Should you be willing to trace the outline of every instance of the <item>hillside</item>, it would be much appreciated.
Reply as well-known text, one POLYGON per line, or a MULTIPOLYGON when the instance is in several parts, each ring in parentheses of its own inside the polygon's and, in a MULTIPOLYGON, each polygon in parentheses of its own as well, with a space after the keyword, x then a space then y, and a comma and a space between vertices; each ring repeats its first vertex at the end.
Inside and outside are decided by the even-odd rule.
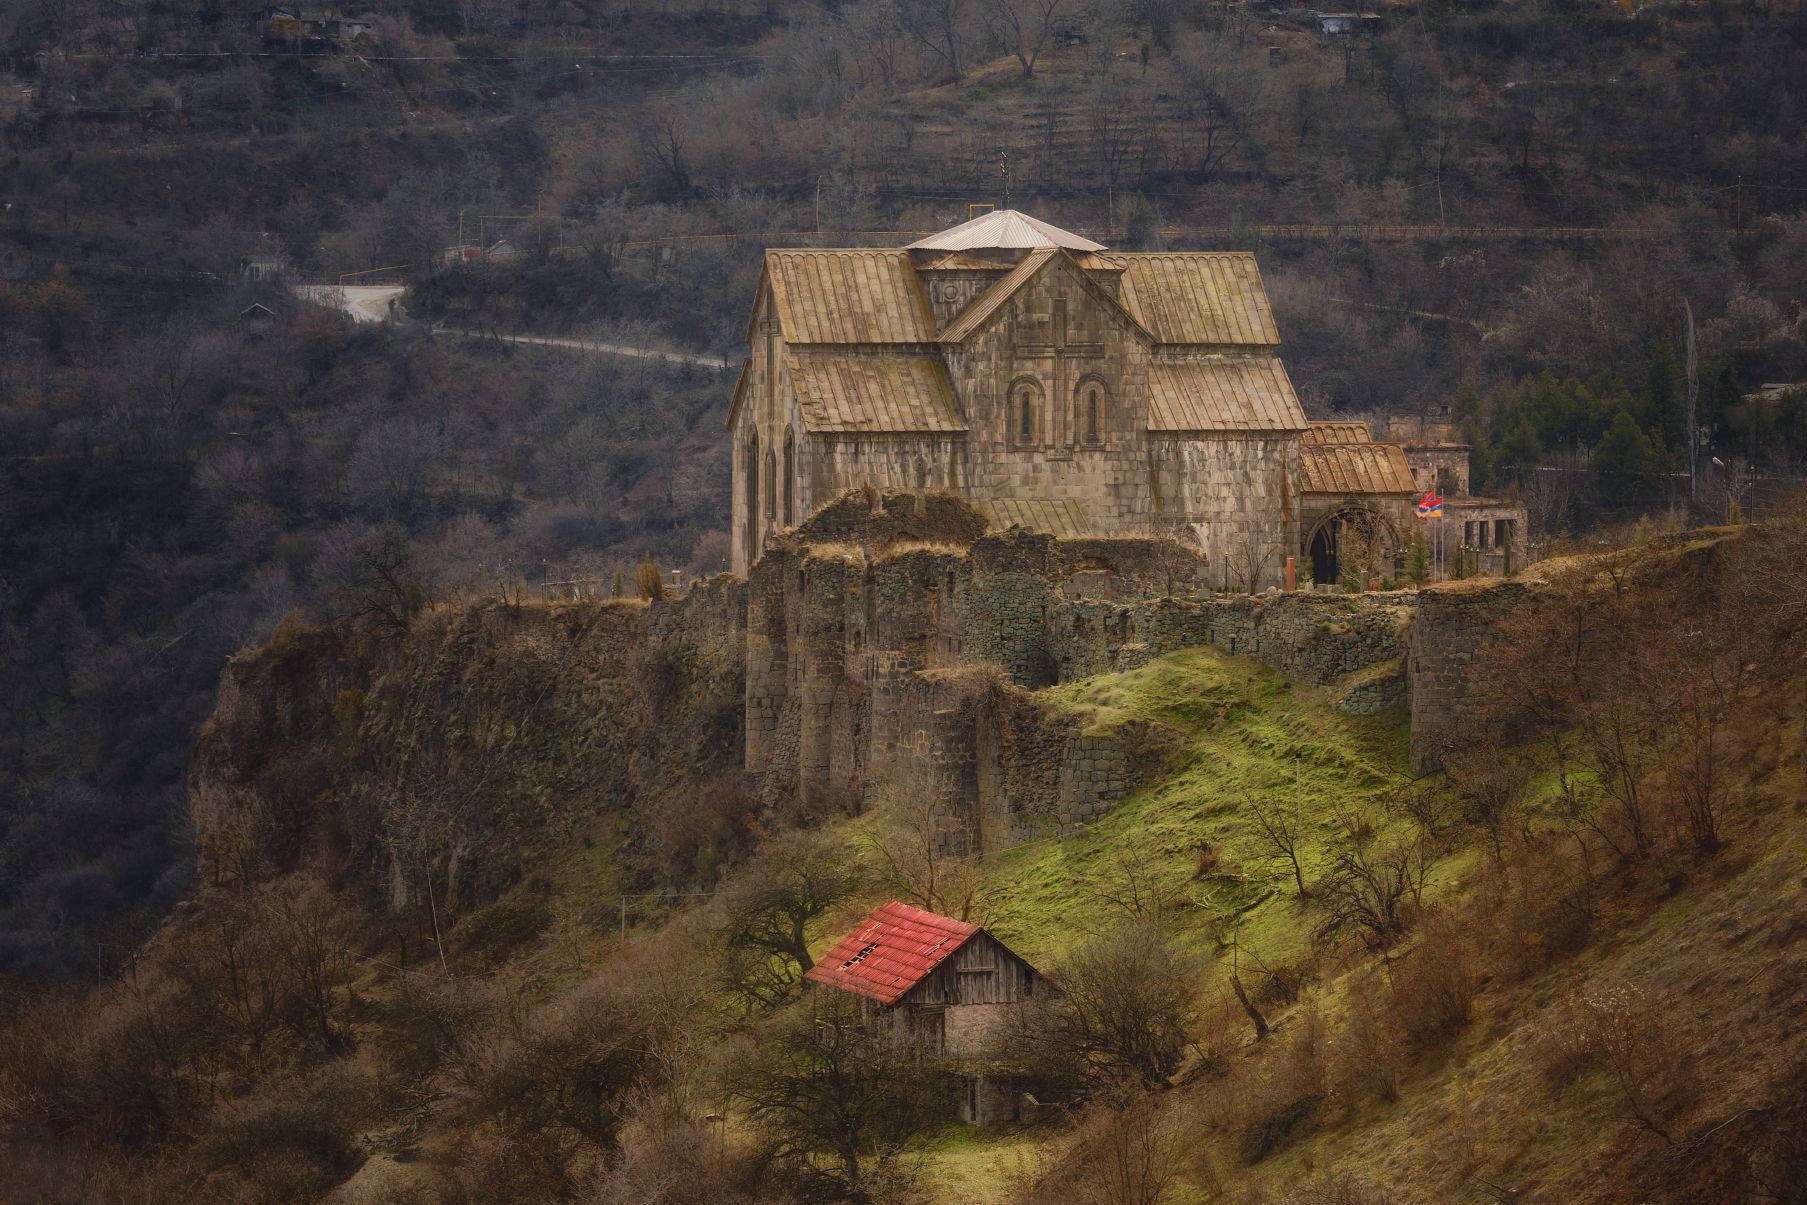
POLYGON ((896 5, 723 0, 511 5, 414 0, 384 5, 349 42, 273 28, 268 6, 215 0, 142 6, 15 1, 0 17, 0 673, 32 684, 0 709, 0 970, 32 977, 114 969, 189 887, 194 853, 180 787, 219 666, 298 608, 309 623, 342 619, 364 602, 343 584, 404 554, 427 594, 577 581, 594 593, 650 552, 665 567, 712 573, 724 564, 726 378, 627 360, 426 337, 428 322, 736 357, 763 246, 788 243, 893 243, 966 217, 968 205, 1010 203, 1122 247, 1253 247, 1272 296, 1289 371, 1314 415, 1450 413, 1468 428, 1476 489, 1525 495, 1540 550, 1673 508, 1699 523, 1767 507, 1807 458, 1801 393, 1753 391, 1803 379, 1801 306, 1800 6, 1386 7, 1372 37, 1336 38, 1301 12, 1185 2, 1056 3, 1043 41, 1011 32, 1018 0, 948 3, 938 24, 900 22, 896 5), (361 327, 293 296, 284 283, 342 279, 405 283, 413 328, 361 327), (447 249, 502 243, 515 253, 448 264, 447 249), (1676 484, 1694 442, 1701 477, 1690 498, 1676 484))
POLYGON ((662 603, 483 604, 437 609, 390 635, 292 625, 230 667, 190 783, 203 885, 116 983, 76 1004, 61 993, 12 1003, 0 1079, 8 1195, 55 1201, 81 1181, 88 1199, 294 1200, 343 1186, 332 1199, 822 1199, 848 1190, 833 1162, 766 1146, 775 1134, 747 1106, 766 1048, 792 1052, 794 967, 747 919, 797 907, 817 956, 873 903, 901 895, 970 914, 1076 993, 1104 968, 1123 1001, 1172 976, 1177 1042, 1129 1081, 1106 1043, 1087 1066, 1047 1062, 1042 1099, 1064 1105, 1033 1126, 972 1130, 933 1120, 882 1141, 858 1191, 896 1200, 1445 1200, 1488 1193, 1551 1201, 1787 1200, 1798 1168, 1807 1050, 1774 1020, 1807 1005, 1802 852, 1807 687, 1791 585, 1774 571, 1800 548, 1798 526, 1677 538, 1544 569, 1486 654, 1492 697, 1554 700, 1553 683, 1666 682, 1600 710, 1583 691, 1554 730, 1507 718, 1506 734, 1428 779, 1409 775, 1403 714, 1345 715, 1346 682, 1314 688, 1249 659, 1198 646, 1023 696, 1076 735, 1131 734, 1148 755, 1141 786, 1096 823, 1025 839, 997 856, 919 860, 910 800, 894 797, 794 832, 740 791, 736 643, 745 598, 728 578, 662 603), (1703 829, 1696 743, 1657 741, 1614 769, 1591 734, 1610 717, 1652 737, 1649 718, 1705 723, 1715 775, 1703 829), (1679 609, 1715 635, 1680 658, 1657 638, 1679 609), (1535 632, 1580 621, 1590 633, 1565 665, 1535 632), (1739 670, 1730 691, 1702 695, 1710 667, 1739 670))

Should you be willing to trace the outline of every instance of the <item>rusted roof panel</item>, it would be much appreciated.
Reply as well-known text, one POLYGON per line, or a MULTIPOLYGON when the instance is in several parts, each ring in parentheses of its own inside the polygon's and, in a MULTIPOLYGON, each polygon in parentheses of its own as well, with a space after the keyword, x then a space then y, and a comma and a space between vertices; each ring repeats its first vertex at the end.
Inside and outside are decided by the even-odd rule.
POLYGON ((1114 253, 1093 258, 1124 267, 1121 289, 1123 304, 1161 344, 1181 344, 1278 346, 1280 339, 1254 257, 1251 253, 1114 253))
POLYGON ((1367 424, 1363 422, 1327 421, 1312 421, 1302 437, 1302 444, 1312 445, 1371 442, 1372 438, 1367 424))
POLYGON ((936 334, 933 313, 906 250, 786 249, 767 251, 767 270, 783 337, 789 344, 875 344, 935 342, 936 334))
POLYGON ((1363 443, 1307 444, 1301 445, 1300 488, 1303 494, 1390 494, 1411 496, 1417 492, 1403 449, 1393 444, 1367 442, 1363 443))
POLYGON ((1149 429, 1155 431, 1305 431, 1309 425, 1283 365, 1276 357, 1256 355, 1177 360, 1155 359, 1149 366, 1150 411, 1149 429))
POLYGON ((1031 252, 1005 275, 994 283, 951 320, 939 337, 942 342, 958 343, 976 330, 1004 304, 1011 295, 1058 253, 1057 248, 1045 247, 1031 252))
POLYGON ((987 515, 991 530, 1001 530, 1014 526, 1063 537, 1073 537, 1092 534, 1098 530, 1090 523, 1089 515, 1083 503, 1073 499, 1047 499, 1013 498, 978 502, 979 509, 987 515))
POLYGON ((893 901, 878 908, 819 961, 804 977, 812 981, 854 992, 888 1005, 896 1003, 980 931, 980 927, 893 901))
POLYGON ((956 408, 952 385, 946 368, 936 357, 813 353, 788 357, 789 370, 806 429, 821 432, 955 432, 967 430, 956 408))
POLYGON ((990 212, 910 244, 909 249, 956 251, 978 249, 1060 247, 1075 251, 1103 251, 1102 245, 1018 211, 1002 210, 990 212))

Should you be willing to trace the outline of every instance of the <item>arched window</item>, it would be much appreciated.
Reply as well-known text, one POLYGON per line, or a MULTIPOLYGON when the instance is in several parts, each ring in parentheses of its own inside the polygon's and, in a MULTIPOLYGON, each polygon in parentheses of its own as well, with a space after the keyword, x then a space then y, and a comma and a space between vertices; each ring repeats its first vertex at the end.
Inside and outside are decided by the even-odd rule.
POLYGON ((795 521, 796 463, 795 440, 793 431, 787 427, 784 446, 783 483, 783 524, 790 527, 795 521))
POLYGON ((1034 392, 1028 387, 1024 387, 1018 392, 1017 407, 1017 438, 1020 443, 1029 443, 1034 441, 1034 392))
POLYGON ((765 506, 766 518, 769 523, 775 523, 777 519, 777 482, 776 457, 774 451, 768 450, 766 454, 765 471, 766 475, 765 490, 765 506))
POLYGON ((1075 392, 1074 427, 1077 442, 1094 445, 1101 442, 1105 420, 1106 388, 1097 378, 1087 377, 1080 381, 1075 392))
POLYGON ((746 567, 750 570, 758 552, 758 478, 760 461, 758 432, 756 427, 750 430, 745 459, 744 471, 745 526, 743 536, 743 550, 746 567))

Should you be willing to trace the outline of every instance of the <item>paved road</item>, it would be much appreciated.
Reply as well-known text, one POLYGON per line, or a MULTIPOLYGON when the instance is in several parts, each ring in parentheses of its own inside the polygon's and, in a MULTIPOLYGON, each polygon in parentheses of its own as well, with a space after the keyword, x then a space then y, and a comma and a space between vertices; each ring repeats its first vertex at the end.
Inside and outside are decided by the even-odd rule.
MULTIPOLYGON (((564 337, 502 334, 498 336, 503 342, 565 348, 595 353, 691 364, 718 369, 730 368, 730 362, 723 357, 614 344, 592 339, 564 337)), ((493 337, 473 329, 435 326, 433 334, 482 340, 493 337)))
MULTIPOLYGON (((714 369, 726 369, 732 365, 723 357, 611 343, 590 338, 507 334, 493 336, 474 329, 435 325, 431 332, 436 335, 480 340, 500 337, 503 342, 563 348, 591 353, 691 364, 714 369)), ((390 303, 406 291, 400 286, 359 286, 297 285, 294 291, 305 299, 346 312, 356 321, 374 323, 390 318, 390 303)))
POLYGON ((389 301, 399 299, 405 290, 403 286, 358 286, 296 285, 295 292, 304 299, 345 311, 357 322, 377 323, 389 318, 389 301))

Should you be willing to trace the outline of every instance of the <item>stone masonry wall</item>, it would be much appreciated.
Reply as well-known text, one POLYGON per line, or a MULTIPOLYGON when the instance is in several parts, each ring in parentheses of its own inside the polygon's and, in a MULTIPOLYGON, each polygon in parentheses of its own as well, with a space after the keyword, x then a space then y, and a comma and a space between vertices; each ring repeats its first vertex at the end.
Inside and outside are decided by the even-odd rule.
POLYGON ((1403 695, 1396 673, 1374 667, 1400 664, 1415 603, 1413 594, 1338 596, 1275 591, 1255 597, 1198 595, 1199 559, 1178 544, 1141 537, 1063 539, 1015 530, 957 542, 912 543, 897 514, 917 514, 922 527, 946 536, 959 517, 923 500, 893 494, 867 501, 874 525, 863 531, 851 510, 835 519, 826 546, 787 536, 773 538, 747 585, 747 764, 764 807, 849 808, 880 790, 933 799, 949 843, 1001 850, 1030 832, 1087 825, 1113 807, 1133 785, 1131 760, 1114 734, 1078 733, 1070 715, 1037 702, 1035 688, 1137 665, 1174 649, 1207 644, 1261 660, 1286 674, 1320 686, 1363 673, 1349 709, 1374 710, 1403 695))
POLYGON ((1407 673, 1409 704, 1413 719, 1410 750, 1411 772, 1424 775, 1440 769, 1446 752, 1463 747, 1482 722, 1472 686, 1481 649, 1504 615, 1531 602, 1530 585, 1517 581, 1451 583, 1419 592, 1419 607, 1411 626, 1407 673))

